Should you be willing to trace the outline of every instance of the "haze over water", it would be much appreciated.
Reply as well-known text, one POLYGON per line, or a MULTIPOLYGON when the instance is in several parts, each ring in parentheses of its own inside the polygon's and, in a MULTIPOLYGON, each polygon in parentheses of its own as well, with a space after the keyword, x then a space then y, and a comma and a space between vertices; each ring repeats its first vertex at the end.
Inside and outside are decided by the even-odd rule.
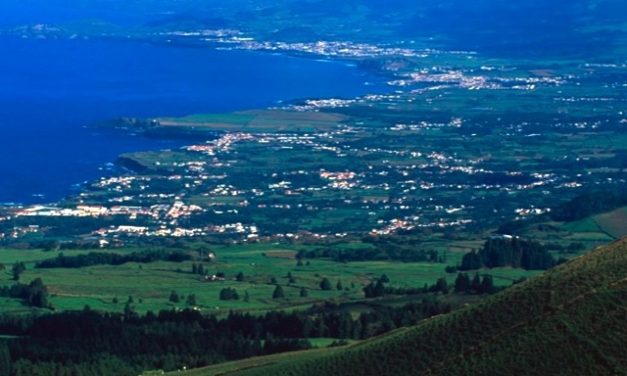
POLYGON ((364 84, 377 80, 356 68, 340 63, 327 63, 308 59, 240 51, 218 51, 207 48, 161 46, 116 40, 42 40, 0 37, 0 202, 42 202, 53 201, 71 193, 72 185, 103 175, 99 167, 114 161, 119 153, 181 146, 182 142, 154 140, 109 132, 99 133, 83 128, 86 124, 121 116, 142 117, 228 111, 272 106, 281 101, 310 97, 349 97, 382 90, 382 82, 371 87, 364 84))

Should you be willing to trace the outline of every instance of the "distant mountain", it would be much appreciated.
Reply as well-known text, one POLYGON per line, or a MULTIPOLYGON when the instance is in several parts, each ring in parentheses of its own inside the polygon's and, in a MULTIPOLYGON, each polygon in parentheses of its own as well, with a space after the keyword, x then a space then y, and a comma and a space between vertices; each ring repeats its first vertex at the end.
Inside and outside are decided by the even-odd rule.
POLYGON ((403 21, 398 31, 404 37, 421 37, 432 34, 446 39, 448 47, 474 50, 503 56, 558 55, 563 57, 568 55, 581 56, 595 52, 599 53, 617 46, 624 40, 625 15, 627 11, 627 2, 614 0, 580 1, 555 1, 531 0, 523 1, 489 0, 463 1, 455 0, 446 0, 428 4, 423 2, 411 8, 410 17, 403 21))
MULTIPOLYGON (((627 237, 564 264, 470 307, 430 319, 415 327, 400 330, 385 336, 339 350, 320 351, 286 356, 260 367, 245 368, 229 374, 246 375, 306 376, 337 375, 547 375, 627 375, 627 359, 625 352, 627 341, 627 237)), ((205 372, 194 371, 193 375, 212 375, 209 369, 205 372)))
POLYGON ((400 41, 428 41, 431 47, 450 49, 470 50, 501 57, 527 57, 546 56, 587 58, 602 61, 623 61, 616 58, 615 51, 625 52, 623 47, 627 41, 627 3, 623 0, 580 0, 564 1, 528 0, 522 1, 500 0, 385 0, 346 0, 339 3, 334 0, 231 0, 227 3, 216 0, 139 0, 135 1, 113 0, 72 0, 34 0, 26 2, 17 0, 0 1, 0 27, 42 23, 69 26, 80 32, 84 32, 85 24, 109 24, 114 31, 147 27, 149 31, 233 28, 241 30, 256 38, 296 42, 322 40, 347 40, 374 43, 396 43, 400 41))

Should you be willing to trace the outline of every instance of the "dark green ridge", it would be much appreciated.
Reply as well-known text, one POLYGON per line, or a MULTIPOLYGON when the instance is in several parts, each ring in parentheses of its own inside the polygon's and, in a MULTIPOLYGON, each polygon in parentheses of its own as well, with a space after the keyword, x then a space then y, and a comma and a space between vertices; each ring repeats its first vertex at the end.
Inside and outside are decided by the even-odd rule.
POLYGON ((272 362, 259 362, 260 367, 230 367, 234 372, 218 373, 210 369, 193 371, 192 375, 212 375, 216 374, 247 375, 305 376, 310 375, 573 375, 627 375, 627 358, 625 354, 627 341, 627 237, 581 256, 477 304, 449 314, 435 317, 411 328, 401 329, 390 334, 338 350, 295 353, 272 362))

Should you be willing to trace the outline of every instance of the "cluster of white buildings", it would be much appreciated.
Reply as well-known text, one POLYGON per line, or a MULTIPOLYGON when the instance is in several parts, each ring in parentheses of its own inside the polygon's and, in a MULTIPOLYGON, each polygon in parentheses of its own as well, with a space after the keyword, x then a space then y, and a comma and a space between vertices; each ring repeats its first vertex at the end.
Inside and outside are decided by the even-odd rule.
POLYGON ((186 204, 181 201, 176 201, 170 205, 151 205, 150 207, 134 206, 117 206, 107 207, 99 205, 78 205, 72 208, 66 208, 54 206, 34 205, 16 211, 14 215, 17 217, 76 217, 81 218, 90 217, 94 218, 112 216, 124 216, 130 219, 135 219, 140 216, 150 217, 154 219, 166 218, 167 219, 176 219, 182 217, 189 216, 196 212, 203 211, 202 207, 195 205, 186 204))
POLYGON ((254 136, 248 133, 228 133, 215 140, 209 141, 205 144, 188 146, 183 148, 185 150, 195 152, 199 152, 210 156, 214 156, 220 152, 227 152, 231 150, 233 144, 240 142, 254 139, 254 136))
POLYGON ((40 231, 39 225, 29 225, 27 226, 22 226, 14 227, 6 233, 0 231, 0 240, 10 238, 15 239, 19 238, 28 234, 37 233, 40 231))
POLYGON ((259 41, 249 40, 240 42, 236 48, 251 50, 270 51, 294 53, 305 53, 327 57, 358 58, 388 56, 421 57, 425 57, 429 56, 429 52, 392 46, 379 46, 371 44, 350 42, 351 41, 328 41, 306 42, 293 43, 276 41, 259 41))
POLYGON ((532 207, 530 208, 519 208, 515 209, 515 213, 517 214, 518 218, 526 217, 529 216, 540 215, 551 212, 551 208, 540 208, 532 207))
POLYGON ((201 228, 187 228, 179 226, 175 226, 171 227, 164 225, 154 228, 147 226, 143 226, 123 225, 104 228, 94 231, 93 235, 99 236, 103 238, 123 236, 136 237, 144 236, 167 237, 188 237, 205 236, 215 234, 233 234, 244 235, 249 239, 258 237, 258 230, 256 226, 252 225, 246 225, 239 222, 227 224, 209 226, 201 228))
POLYGON ((537 77, 497 77, 482 75, 467 74, 460 70, 456 70, 442 71, 438 68, 432 68, 406 74, 403 78, 389 81, 388 84, 394 86, 408 86, 423 83, 429 83, 438 84, 437 89, 442 89, 452 87, 457 87, 472 90, 488 89, 491 90, 502 89, 525 90, 535 90, 538 85, 558 86, 564 83, 565 79, 561 77, 551 77, 547 76, 537 77))

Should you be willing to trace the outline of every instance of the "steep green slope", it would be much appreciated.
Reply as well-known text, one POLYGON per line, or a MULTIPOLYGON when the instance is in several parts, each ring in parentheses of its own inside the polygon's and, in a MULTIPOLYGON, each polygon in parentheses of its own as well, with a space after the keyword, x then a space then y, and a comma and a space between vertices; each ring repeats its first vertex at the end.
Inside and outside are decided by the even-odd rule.
POLYGON ((293 358, 225 374, 250 375, 499 375, 610 375, 627 374, 627 357, 624 350, 627 344, 627 239, 622 239, 562 265, 542 275, 513 287, 476 305, 445 315, 430 319, 415 327, 397 332, 338 351, 326 353, 322 352, 309 356, 297 355, 293 358))

